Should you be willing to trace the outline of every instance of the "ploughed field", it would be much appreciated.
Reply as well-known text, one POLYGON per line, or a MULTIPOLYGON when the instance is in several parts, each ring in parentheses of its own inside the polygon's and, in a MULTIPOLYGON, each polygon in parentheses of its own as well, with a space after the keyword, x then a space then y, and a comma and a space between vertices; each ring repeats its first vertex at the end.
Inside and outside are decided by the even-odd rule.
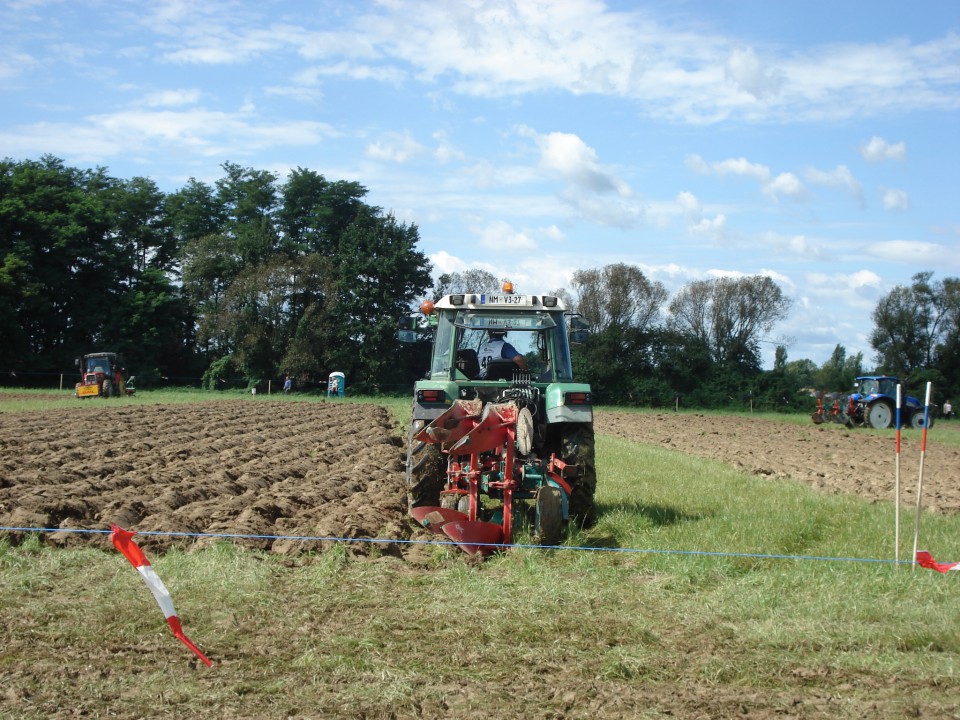
MULTIPOLYGON (((896 430, 875 431, 859 428, 849 429, 837 424, 801 424, 744 416, 719 416, 684 413, 641 414, 622 412, 597 413, 596 432, 720 461, 745 472, 775 479, 793 478, 824 492, 855 495, 871 501, 893 502, 896 482, 896 430)), ((937 421, 928 432, 921 501, 924 509, 945 514, 960 514, 960 447, 938 443, 937 436, 960 431, 958 421, 937 421)), ((901 435, 900 470, 902 503, 915 505, 919 474, 922 430, 902 429, 901 435)))
MULTIPOLYGON (((92 405, 89 401, 76 409, 0 414, 0 524, 13 527, 109 529, 111 522, 139 532, 197 533, 348 538, 408 538, 411 532, 406 521, 402 450, 387 409, 372 405, 241 400, 174 405, 92 405)), ((236 542, 281 553, 316 550, 330 543, 251 537, 236 542)), ((92 544, 111 548, 109 537, 65 532, 46 535, 44 541, 69 546, 92 544)), ((160 550, 174 543, 194 545, 194 538, 139 534, 136 541, 147 549, 160 550)))
MULTIPOLYGON (((112 522, 140 532, 246 535, 233 541, 252 547, 290 554, 329 546, 330 541, 300 541, 295 537, 406 539, 431 536, 407 520, 403 474, 403 441, 388 410, 379 406, 342 403, 287 402, 254 399, 175 405, 85 405, 72 409, 0 414, 0 526, 107 530, 112 522)), ((872 500, 892 501, 894 483, 895 431, 880 434, 830 425, 805 425, 744 417, 673 413, 597 412, 596 432, 722 461, 750 473, 777 479, 793 478, 826 492, 854 494, 872 500)), ((945 423, 932 427, 924 467, 923 507, 943 513, 960 513, 960 448, 938 444, 934 439, 945 423)), ((902 431, 901 488, 903 503, 915 503, 921 431, 902 431)), ((92 544, 110 548, 108 536, 65 532, 44 534, 44 542, 68 546, 92 544)), ((172 544, 206 544, 213 539, 141 534, 137 540, 148 549, 161 550, 172 544)), ((379 553, 405 554, 416 549, 404 543, 376 543, 379 553)), ((373 544, 350 543, 351 553, 367 554, 373 544)), ((11 534, 15 543, 26 534, 11 534)))

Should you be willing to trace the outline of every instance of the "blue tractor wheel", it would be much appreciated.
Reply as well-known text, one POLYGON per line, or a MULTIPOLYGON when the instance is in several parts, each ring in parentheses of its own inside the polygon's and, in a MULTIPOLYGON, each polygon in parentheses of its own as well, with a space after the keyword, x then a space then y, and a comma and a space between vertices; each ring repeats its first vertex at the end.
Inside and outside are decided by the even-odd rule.
MULTIPOLYGON (((910 426, 915 429, 924 429, 924 422, 925 414, 923 408, 917 408, 913 413, 910 419, 910 426)), ((934 420, 932 413, 929 418, 929 427, 932 427, 934 420)))

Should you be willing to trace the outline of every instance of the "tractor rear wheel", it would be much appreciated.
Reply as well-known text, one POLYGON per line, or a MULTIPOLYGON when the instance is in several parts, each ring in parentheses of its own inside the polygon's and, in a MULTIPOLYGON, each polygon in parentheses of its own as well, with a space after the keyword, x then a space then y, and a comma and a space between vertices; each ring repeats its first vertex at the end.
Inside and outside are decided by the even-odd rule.
POLYGON ((584 424, 570 424, 562 427, 560 440, 561 448, 560 456, 563 461, 577 466, 577 477, 571 480, 571 495, 568 500, 570 516, 581 527, 589 527, 596 523, 596 511, 594 500, 596 485, 596 473, 593 426, 584 424))
POLYGON ((424 420, 413 420, 410 425, 407 438, 406 479, 409 509, 420 506, 435 506, 440 504, 440 492, 445 487, 446 471, 444 459, 438 444, 420 442, 414 438, 429 422, 424 420))
POLYGON ((876 400, 868 406, 865 412, 867 423, 870 427, 877 429, 886 429, 890 427, 893 421, 893 409, 889 403, 883 400, 876 400))

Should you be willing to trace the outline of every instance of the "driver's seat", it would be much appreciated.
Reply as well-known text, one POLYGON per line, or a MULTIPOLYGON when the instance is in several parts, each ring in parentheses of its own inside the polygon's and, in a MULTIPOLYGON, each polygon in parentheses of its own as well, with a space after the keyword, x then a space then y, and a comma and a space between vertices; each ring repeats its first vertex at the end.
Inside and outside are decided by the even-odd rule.
POLYGON ((511 380, 515 371, 521 369, 511 360, 496 360, 488 363, 482 374, 481 379, 486 380, 511 380))

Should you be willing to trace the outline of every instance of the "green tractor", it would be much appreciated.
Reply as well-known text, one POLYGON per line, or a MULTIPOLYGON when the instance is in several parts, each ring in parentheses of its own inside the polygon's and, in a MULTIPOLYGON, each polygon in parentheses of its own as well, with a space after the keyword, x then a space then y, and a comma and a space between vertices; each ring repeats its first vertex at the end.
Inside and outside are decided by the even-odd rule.
POLYGON ((560 297, 514 294, 508 282, 501 293, 455 293, 420 306, 425 319, 419 332, 415 321, 399 334, 402 340, 413 341, 427 328, 433 335, 431 362, 425 378, 415 383, 411 422, 407 437, 406 479, 410 514, 425 527, 448 537, 470 554, 488 554, 498 547, 511 544, 518 521, 530 522, 536 542, 542 545, 559 544, 566 523, 571 520, 585 527, 595 522, 594 494, 596 483, 592 397, 589 385, 573 381, 569 344, 586 339, 585 322, 567 311, 560 297))

